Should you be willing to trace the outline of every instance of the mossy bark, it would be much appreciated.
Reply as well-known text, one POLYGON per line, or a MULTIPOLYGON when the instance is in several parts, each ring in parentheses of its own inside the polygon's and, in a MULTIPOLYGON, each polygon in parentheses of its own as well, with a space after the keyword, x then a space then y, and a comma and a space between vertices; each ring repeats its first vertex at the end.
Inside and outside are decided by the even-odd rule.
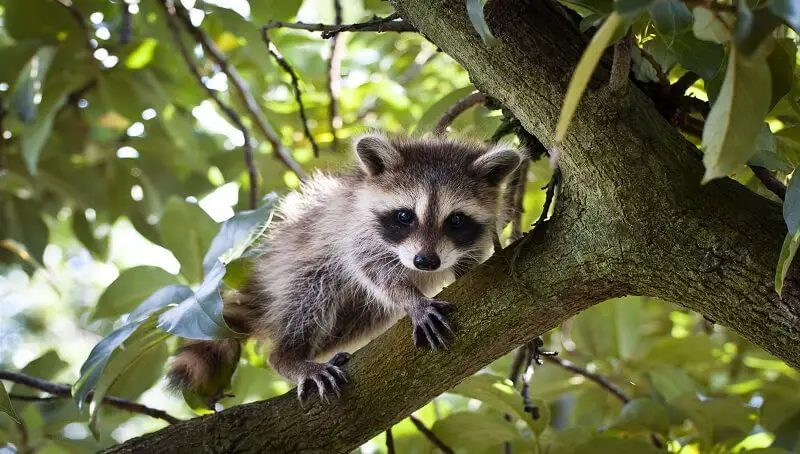
MULTIPOLYGON (((703 170, 699 152, 656 112, 651 100, 631 85, 621 94, 604 90, 609 68, 601 66, 590 85, 559 154, 564 180, 553 219, 517 244, 506 249, 444 291, 440 298, 457 303, 454 320, 458 333, 448 351, 435 352, 414 349, 407 319, 355 354, 347 368, 352 378, 341 398, 330 405, 301 407, 292 393, 267 401, 234 407, 214 415, 199 418, 123 443, 108 452, 223 452, 227 453, 348 452, 523 342, 549 330, 580 311, 609 298, 632 294, 658 297, 688 307, 737 332, 794 367, 800 369, 800 280, 795 270, 789 273, 781 300, 774 292, 773 276, 785 229, 779 206, 726 178, 700 186, 703 170)), ((401 15, 468 70, 476 86, 511 109, 527 129, 549 147, 568 82, 585 44, 576 28, 544 0, 491 0, 486 7, 489 24, 500 42, 491 49, 484 46, 468 20, 463 0, 392 0, 401 15)))

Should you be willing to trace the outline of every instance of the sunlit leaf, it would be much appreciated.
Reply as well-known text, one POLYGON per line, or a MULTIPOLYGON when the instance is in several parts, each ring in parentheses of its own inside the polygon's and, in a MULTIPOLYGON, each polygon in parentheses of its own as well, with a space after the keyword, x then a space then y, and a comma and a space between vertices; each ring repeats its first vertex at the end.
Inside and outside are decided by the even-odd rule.
POLYGON ((178 277, 165 271, 161 268, 152 266, 138 266, 122 271, 115 281, 106 288, 95 307, 92 318, 96 319, 114 317, 130 312, 140 303, 160 288, 172 284, 180 284, 178 277))
POLYGON ((500 418, 468 412, 459 412, 437 421, 432 428, 433 433, 448 446, 455 449, 464 449, 477 450, 497 446, 506 441, 512 441, 521 439, 520 435, 512 425, 500 418))
MULTIPOLYGON (((256 0, 250 2, 251 16, 255 19, 256 23, 265 24, 272 20, 281 21, 287 21, 293 18, 297 13, 302 3, 302 0, 256 0)), ((253 42, 251 45, 257 44, 253 42)))
POLYGON ((485 44, 489 46, 494 45, 497 41, 485 20, 483 0, 465 0, 466 2, 467 10, 469 18, 474 28, 478 33, 485 44))
POLYGON ((768 110, 771 97, 769 69, 764 55, 758 53, 749 59, 739 54, 735 47, 730 54, 727 71, 720 93, 713 105, 703 132, 704 162, 706 169, 703 182, 728 175, 748 160, 756 151, 755 146, 756 140, 768 110))
POLYGON ((139 69, 145 67, 152 61, 155 49, 158 44, 158 41, 152 38, 147 38, 132 52, 130 53, 125 61, 125 66, 131 69, 139 69))
POLYGON ((692 28, 695 36, 699 39, 723 44, 731 40, 731 30, 735 22, 735 18, 726 13, 722 13, 703 7, 697 7, 693 9, 694 20, 692 28))
POLYGON ((21 420, 15 411, 12 405, 8 395, 2 383, 0 383, 0 412, 1 412, 7 415, 16 422, 18 422, 21 420))
POLYGON ((227 325, 222 317, 223 303, 220 293, 220 288, 225 271, 225 265, 221 262, 216 262, 213 268, 206 274, 203 282, 194 295, 188 298, 159 316, 158 328, 166 332, 190 339, 209 340, 237 336, 227 325))
POLYGON ((674 366, 654 365, 648 370, 647 375, 653 388, 664 400, 668 402, 683 395, 696 392, 699 389, 696 383, 683 369, 674 366))
POLYGON ((128 316, 128 322, 138 321, 142 320, 151 314, 171 304, 177 304, 191 297, 194 293, 188 286, 182 285, 168 285, 158 289, 134 309, 128 316))
POLYGON ((621 17, 616 13, 612 13, 593 37, 583 54, 572 76, 564 101, 556 130, 555 138, 557 142, 563 141, 568 127, 577 108, 584 91, 603 53, 610 43, 621 22, 621 17))

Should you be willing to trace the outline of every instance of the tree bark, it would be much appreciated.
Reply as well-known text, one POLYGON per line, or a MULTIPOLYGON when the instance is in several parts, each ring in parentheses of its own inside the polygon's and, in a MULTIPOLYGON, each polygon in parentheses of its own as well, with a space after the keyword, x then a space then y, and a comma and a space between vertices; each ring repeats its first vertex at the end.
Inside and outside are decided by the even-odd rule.
MULTIPOLYGON (((329 405, 301 408, 292 392, 272 400, 234 407, 219 413, 178 424, 114 447, 108 452, 348 452, 521 343, 542 334, 582 310, 607 299, 631 294, 652 296, 680 304, 734 330, 792 366, 800 369, 800 279, 794 270, 788 275, 781 300, 774 291, 773 277, 785 230, 779 206, 727 178, 701 186, 702 166, 700 153, 660 116, 649 99, 633 86, 612 95, 604 88, 609 74, 607 65, 597 70, 559 152, 563 181, 554 218, 445 290, 440 298, 457 303, 455 339, 448 350, 440 352, 420 351, 412 346, 410 325, 406 319, 355 354, 347 368, 352 378, 340 399, 329 405)), ((493 0, 486 5, 488 23, 500 42, 492 48, 485 47, 470 23, 462 0, 392 0, 401 15, 468 70, 477 88, 510 108, 527 130, 549 147, 567 85, 585 44, 577 30, 552 4, 541 0, 493 0)))

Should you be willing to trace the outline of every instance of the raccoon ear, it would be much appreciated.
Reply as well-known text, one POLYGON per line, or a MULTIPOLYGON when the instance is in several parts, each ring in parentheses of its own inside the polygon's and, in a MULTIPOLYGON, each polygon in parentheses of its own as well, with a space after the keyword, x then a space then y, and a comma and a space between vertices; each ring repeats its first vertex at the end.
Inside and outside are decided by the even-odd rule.
POLYGON ((368 134, 357 139, 355 147, 355 152, 362 168, 368 175, 372 176, 377 175, 385 171, 386 169, 398 164, 401 158, 397 151, 384 136, 375 134, 368 134))
POLYGON ((486 178, 491 185, 497 185, 507 176, 520 165, 522 158, 521 154, 517 150, 505 148, 493 148, 475 160, 470 168, 480 176, 486 178))

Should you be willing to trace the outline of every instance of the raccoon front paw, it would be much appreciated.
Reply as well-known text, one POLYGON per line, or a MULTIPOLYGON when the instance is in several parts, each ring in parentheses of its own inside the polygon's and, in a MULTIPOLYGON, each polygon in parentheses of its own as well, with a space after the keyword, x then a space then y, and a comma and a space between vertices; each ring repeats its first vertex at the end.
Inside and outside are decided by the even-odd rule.
POLYGON ((411 313, 411 319, 413 327, 413 337, 415 345, 420 348, 443 349, 447 347, 448 339, 452 336, 453 331, 449 324, 447 315, 455 309, 455 305, 445 302, 436 300, 432 300, 422 305, 411 313))
POLYGON ((340 368, 350 359, 349 353, 338 353, 327 363, 311 363, 303 378, 299 379, 297 383, 297 388, 298 398, 302 404, 312 393, 316 393, 322 402, 327 402, 330 394, 334 392, 338 398, 341 392, 341 386, 348 382, 347 374, 340 368))

